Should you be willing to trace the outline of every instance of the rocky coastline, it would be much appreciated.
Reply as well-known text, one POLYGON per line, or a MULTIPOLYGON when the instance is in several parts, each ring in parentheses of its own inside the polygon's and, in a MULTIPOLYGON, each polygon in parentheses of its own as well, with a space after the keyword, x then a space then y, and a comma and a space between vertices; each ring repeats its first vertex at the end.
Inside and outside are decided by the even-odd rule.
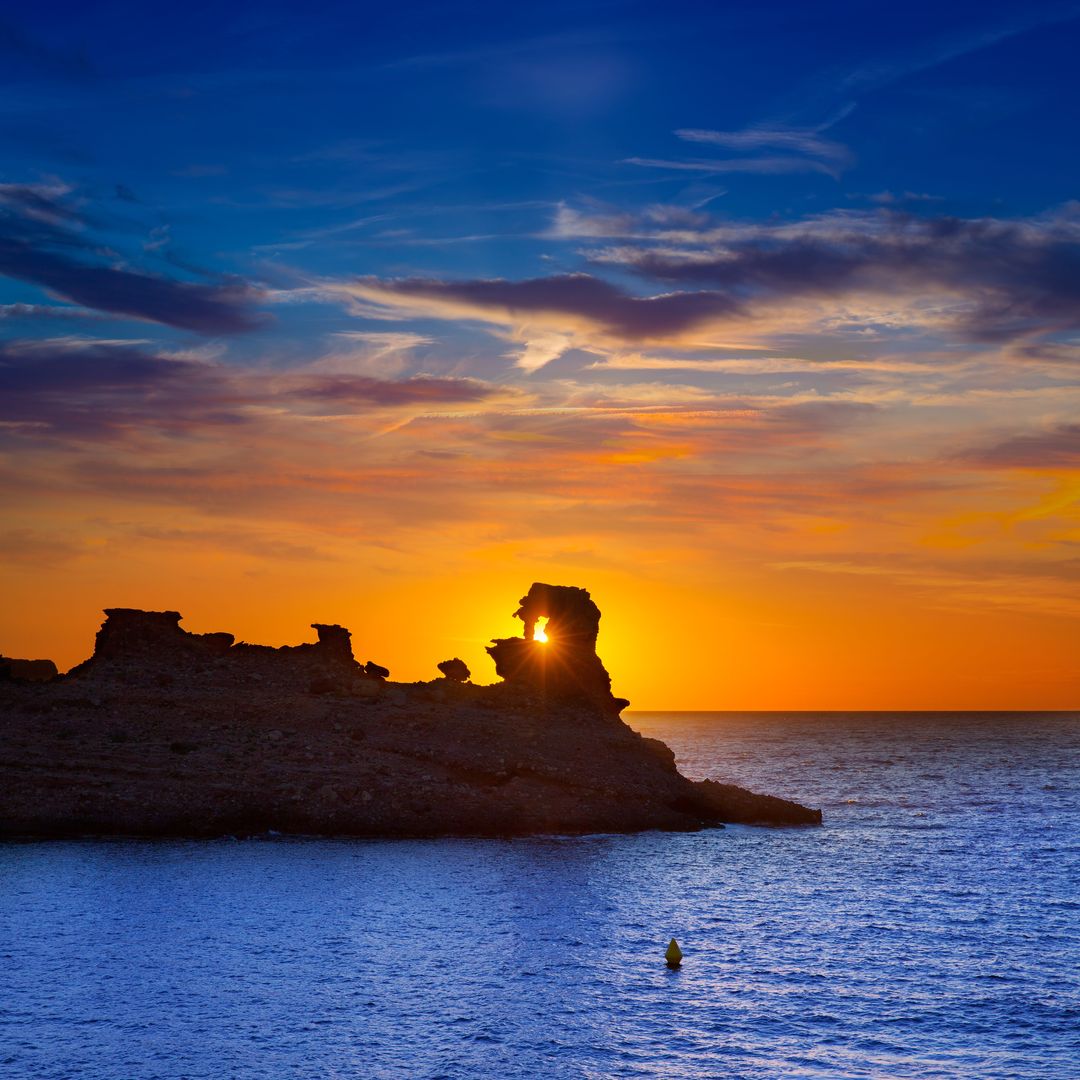
POLYGON ((370 837, 500 836, 698 829, 732 823, 775 825, 820 824, 820 811, 730 785, 685 779, 667 745, 634 732, 619 716, 627 701, 612 696, 607 672, 594 651, 601 613, 584 589, 537 583, 520 603, 524 637, 497 640, 489 648, 502 682, 475 686, 464 663, 455 658, 439 663, 440 678, 410 684, 390 682, 386 666, 354 658, 350 632, 339 625, 313 624, 317 642, 279 648, 235 642, 231 634, 191 634, 180 627, 180 613, 108 608, 92 657, 66 674, 48 678, 48 669, 0 665, 0 836, 51 838, 88 836, 205 837, 267 833, 370 837), (540 619, 547 619, 547 642, 536 636, 540 619))

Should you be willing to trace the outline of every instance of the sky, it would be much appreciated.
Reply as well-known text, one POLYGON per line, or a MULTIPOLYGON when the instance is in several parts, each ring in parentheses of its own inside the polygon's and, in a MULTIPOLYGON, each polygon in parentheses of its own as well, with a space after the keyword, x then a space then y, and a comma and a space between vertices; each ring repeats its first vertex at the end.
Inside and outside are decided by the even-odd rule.
POLYGON ((387 664, 397 679, 434 678, 437 661, 460 655, 483 683, 496 678, 484 644, 516 630, 516 603, 534 580, 588 587, 604 613, 599 647, 619 693, 646 709, 1076 708, 1080 698, 1080 3, 590 3, 190 3, 0 4, 0 653, 75 663, 88 655, 105 606, 181 610, 185 627, 276 645, 313 639, 312 621, 349 625, 358 657, 387 664))

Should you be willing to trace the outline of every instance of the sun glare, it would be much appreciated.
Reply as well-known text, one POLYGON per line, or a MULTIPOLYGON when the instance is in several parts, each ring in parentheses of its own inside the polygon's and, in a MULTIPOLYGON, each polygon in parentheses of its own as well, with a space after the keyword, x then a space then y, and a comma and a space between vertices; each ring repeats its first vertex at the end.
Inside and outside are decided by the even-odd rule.
POLYGON ((544 644, 547 644, 549 640, 547 635, 543 626, 538 623, 534 631, 534 641, 544 644))

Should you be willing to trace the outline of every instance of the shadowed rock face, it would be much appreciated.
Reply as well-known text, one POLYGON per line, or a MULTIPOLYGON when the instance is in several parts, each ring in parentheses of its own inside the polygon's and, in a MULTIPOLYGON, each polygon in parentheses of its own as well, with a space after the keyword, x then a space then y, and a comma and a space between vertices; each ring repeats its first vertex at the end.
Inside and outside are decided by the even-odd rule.
POLYGON ((15 680, 31 682, 47 682, 58 676, 58 670, 53 660, 43 659, 19 659, 0 656, 0 680, 15 680))
POLYGON ((495 642, 490 650, 507 681, 486 687, 457 680, 469 672, 461 660, 440 664, 446 677, 415 684, 388 683, 383 666, 355 661, 349 631, 335 624, 313 624, 318 642, 278 648, 237 642, 227 633, 193 634, 181 629, 179 613, 108 609, 92 658, 50 683, 0 681, 0 835, 51 837, 90 835, 197 836, 265 832, 363 836, 515 835, 702 828, 729 821, 776 824, 819 824, 821 812, 729 785, 689 781, 678 772, 671 749, 630 729, 617 715, 621 704, 595 651, 600 612, 584 589, 537 584, 520 603, 526 637, 495 642), (536 640, 536 622, 547 617, 548 645, 536 640))
POLYGON ((610 677, 595 651, 601 612, 584 588, 534 583, 514 614, 524 622, 524 637, 497 639, 487 649, 495 663, 497 673, 510 684, 529 688, 553 700, 591 702, 605 711, 617 713, 629 705, 629 700, 612 696, 610 677), (546 643, 536 639, 536 623, 546 617, 546 643))

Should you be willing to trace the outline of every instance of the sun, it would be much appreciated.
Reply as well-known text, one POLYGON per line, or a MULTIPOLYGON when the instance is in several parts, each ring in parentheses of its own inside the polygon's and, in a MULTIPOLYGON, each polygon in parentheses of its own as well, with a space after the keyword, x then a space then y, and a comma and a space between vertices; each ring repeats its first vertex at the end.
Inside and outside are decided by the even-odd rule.
POLYGON ((534 641, 544 644, 548 643, 549 639, 543 626, 537 625, 534 631, 534 641))

